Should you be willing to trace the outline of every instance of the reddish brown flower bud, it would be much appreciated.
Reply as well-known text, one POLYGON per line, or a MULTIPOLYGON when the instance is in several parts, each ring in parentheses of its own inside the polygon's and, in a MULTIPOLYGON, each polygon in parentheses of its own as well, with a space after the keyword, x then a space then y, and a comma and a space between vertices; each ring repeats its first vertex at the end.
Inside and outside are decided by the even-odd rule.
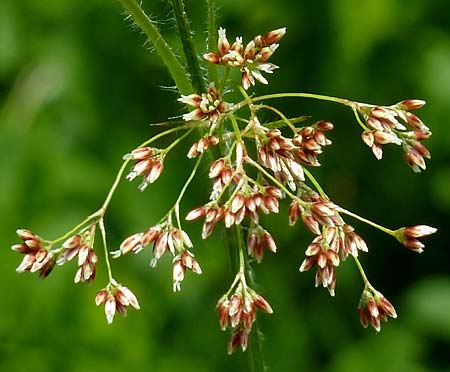
POLYGON ((286 27, 285 27, 267 32, 263 37, 263 38, 265 45, 270 45, 276 43, 285 35, 286 31, 286 27))
POLYGON ((395 105, 398 109, 403 110, 409 111, 418 109, 422 107, 426 104, 426 101, 417 99, 407 99, 409 100, 404 100, 400 102, 395 105))
POLYGON ((203 58, 208 62, 215 64, 220 64, 220 58, 217 54, 213 53, 206 53, 208 54, 203 54, 203 58))
POLYGON ((218 41, 218 50, 219 56, 223 57, 223 56, 227 54, 230 48, 230 45, 226 36, 226 29, 222 28, 219 28, 218 33, 219 34, 218 41))
POLYGON ((369 324, 378 332, 381 330, 381 320, 386 321, 388 316, 394 318, 398 317, 393 306, 382 294, 371 287, 368 287, 363 292, 358 307, 358 314, 360 321, 365 329, 369 324))

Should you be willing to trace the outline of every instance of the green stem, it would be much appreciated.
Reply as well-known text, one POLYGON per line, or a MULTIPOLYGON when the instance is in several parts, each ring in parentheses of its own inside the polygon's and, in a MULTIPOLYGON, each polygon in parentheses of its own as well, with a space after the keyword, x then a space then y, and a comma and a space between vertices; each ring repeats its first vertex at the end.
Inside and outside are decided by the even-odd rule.
POLYGON ((187 68, 191 78, 192 84, 196 92, 201 92, 205 91, 204 82, 199 63, 196 51, 191 32, 188 19, 183 1, 184 0, 171 0, 175 18, 180 36, 186 60, 187 68))
POLYGON ((159 32, 157 28, 138 4, 136 0, 119 0, 123 7, 128 11, 135 22, 146 34, 153 45, 158 55, 162 58, 163 62, 168 69, 170 74, 174 81, 180 93, 180 94, 187 95, 193 93, 193 87, 186 75, 186 72, 169 45, 159 32))
POLYGON ((328 197, 318 182, 315 178, 309 171, 306 167, 302 167, 305 174, 308 178, 313 184, 316 188, 319 193, 324 199, 328 200, 328 197))
POLYGON ((260 165, 259 163, 248 157, 247 156, 246 161, 246 162, 250 164, 256 168, 273 182, 291 198, 291 199, 296 200, 302 203, 304 203, 301 199, 297 198, 292 192, 281 183, 273 176, 260 165))
MULTIPOLYGON (((251 99, 252 103, 268 99, 293 97, 296 98, 310 98, 319 100, 330 101, 348 106, 352 106, 352 101, 345 99, 330 96, 308 93, 278 93, 276 94, 272 94, 255 97, 251 99)), ((233 111, 238 110, 248 104, 248 100, 244 100, 236 104, 233 111)))
POLYGON ((369 287, 371 286, 369 281, 358 258, 354 256, 353 257, 354 259, 357 267, 363 280, 365 287, 369 287))
POLYGON ((356 214, 341 207, 338 207, 337 210, 338 212, 346 214, 365 223, 378 229, 394 237, 396 237, 396 231, 386 228, 382 226, 367 219, 356 214))
POLYGON ((235 117, 233 116, 235 115, 230 115, 230 119, 232 123, 234 132, 235 132, 236 137, 237 141, 241 142, 242 140, 242 139, 239 127, 235 117))
MULTIPOLYGON (((208 14, 207 13, 208 21, 208 27, 207 31, 208 35, 207 44, 207 51, 211 52, 217 49, 217 38, 216 15, 216 9, 215 0, 207 0, 208 14)), ((217 85, 219 80, 218 75, 217 66, 211 63, 208 63, 208 75, 209 81, 214 82, 217 87, 217 85)))
POLYGON ((369 129, 361 120, 357 110, 355 106, 353 105, 352 104, 352 109, 356 119, 358 123, 363 129, 364 131, 368 131, 369 129))
POLYGON ((220 85, 218 89, 219 94, 220 96, 222 95, 226 85, 227 80, 229 76, 230 70, 230 68, 226 68, 221 80, 220 85))
POLYGON ((110 283, 113 282, 112 272, 110 263, 109 258, 109 254, 107 246, 106 234, 106 230, 105 230, 103 217, 101 217, 99 221, 99 226, 102 238, 102 240, 104 251, 105 261, 106 263, 109 280, 110 283))
POLYGON ((202 159, 204 154, 202 152, 198 157, 193 169, 192 170, 179 195, 175 203, 174 207, 178 225, 179 229, 181 229, 181 223, 179 213, 179 205, 187 189, 187 188, 193 179, 197 171, 202 159))
MULTIPOLYGON (((89 216, 66 233, 60 237, 56 239, 51 241, 47 241, 51 246, 55 244, 68 238, 76 233, 87 224, 93 220, 98 219, 103 217, 119 184, 121 180, 126 167, 130 161, 130 159, 126 159, 123 163, 117 174, 115 179, 104 202, 100 208, 89 216)), ((143 147, 155 141, 160 138, 165 136, 171 133, 191 127, 189 125, 185 125, 180 127, 172 128, 166 131, 160 133, 142 143, 139 147, 143 147)))
POLYGON ((286 124, 294 133, 294 135, 297 131, 297 129, 282 112, 274 107, 273 107, 269 105, 260 105, 258 107, 270 110, 274 112, 279 116, 280 116, 284 124, 286 124))
POLYGON ((58 238, 54 240, 49 241, 45 241, 50 245, 50 247, 57 243, 58 243, 70 237, 76 233, 87 224, 93 220, 101 216, 102 210, 100 209, 95 212, 86 218, 81 222, 70 230, 65 234, 58 238))

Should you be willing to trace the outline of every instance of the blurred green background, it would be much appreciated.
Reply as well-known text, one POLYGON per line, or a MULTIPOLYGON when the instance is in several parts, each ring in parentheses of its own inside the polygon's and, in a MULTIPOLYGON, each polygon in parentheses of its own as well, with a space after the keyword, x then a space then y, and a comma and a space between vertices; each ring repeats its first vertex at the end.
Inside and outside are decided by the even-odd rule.
MULTIPOLYGON (((173 84, 141 33, 135 30, 116 1, 1 0, 0 5, 0 237, 2 252, 0 262, 0 371, 8 371, 202 371, 245 371, 245 357, 239 352, 229 358, 225 353, 229 334, 220 331, 214 306, 231 281, 222 229, 206 241, 199 240, 200 222, 185 225, 195 240, 195 252, 205 273, 201 277, 188 275, 180 294, 172 294, 170 258, 163 259, 155 270, 149 268, 150 251, 113 262, 114 277, 136 293, 143 308, 107 326, 102 309, 94 305, 94 294, 107 283, 104 262, 99 263, 97 280, 91 287, 73 284, 75 263, 56 269, 46 280, 14 271, 22 258, 8 248, 17 241, 15 229, 22 226, 50 239, 59 236, 99 207, 121 163, 121 156, 156 132, 149 125, 183 113, 174 93, 166 88, 173 84)), ((243 35, 245 40, 283 25, 289 29, 272 61, 282 67, 270 79, 270 86, 257 86, 257 93, 299 91, 320 93, 380 104, 391 104, 406 98, 421 98, 429 102, 418 114, 434 131, 426 144, 433 154, 426 173, 414 174, 404 163, 399 149, 386 145, 384 160, 377 162, 359 138, 360 131, 348 109, 332 104, 299 100, 279 101, 279 106, 289 115, 309 115, 336 123, 330 136, 334 143, 321 158, 323 167, 314 172, 333 199, 341 205, 390 227, 423 223, 440 228, 438 234, 428 239, 422 256, 409 251, 385 235, 359 223, 353 223, 369 244, 370 254, 360 257, 372 283, 395 304, 399 318, 384 325, 380 335, 359 325, 356 308, 363 285, 351 260, 339 267, 336 298, 313 286, 314 274, 297 272, 312 235, 299 226, 287 228, 286 204, 279 215, 263 220, 278 242, 279 253, 267 256, 255 269, 260 291, 276 310, 272 316, 260 316, 267 362, 273 371, 450 371, 450 258, 447 235, 450 212, 450 17, 445 0, 240 1, 220 0, 219 24, 227 28, 229 36, 243 35)), ((178 154, 169 154, 162 178, 144 193, 137 192, 137 183, 122 183, 107 215, 108 239, 112 250, 127 236, 156 223, 173 202, 193 162, 183 159, 189 144, 183 144, 178 154)), ((175 28, 170 18, 170 7, 165 1, 147 1, 143 4, 169 40, 176 40, 175 28)), ((201 1, 189 1, 188 5, 200 52, 205 52, 205 9, 201 1)), ((208 199, 208 185, 204 170, 184 208, 184 212, 208 199)))

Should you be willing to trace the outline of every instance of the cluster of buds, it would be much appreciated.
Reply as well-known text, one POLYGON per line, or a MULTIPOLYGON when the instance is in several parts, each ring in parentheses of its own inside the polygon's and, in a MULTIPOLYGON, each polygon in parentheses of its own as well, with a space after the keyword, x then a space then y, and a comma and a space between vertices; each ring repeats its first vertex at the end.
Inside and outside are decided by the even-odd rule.
POLYGON ((247 347, 249 334, 256 317, 256 308, 269 314, 273 313, 271 306, 264 298, 246 285, 244 281, 240 281, 234 292, 231 296, 225 295, 221 297, 216 306, 219 312, 219 321, 221 329, 224 330, 230 325, 233 331, 228 347, 228 353, 231 354, 240 346, 244 352, 247 347))
POLYGON ((398 317, 393 306, 384 296, 369 285, 369 287, 366 287, 363 292, 358 307, 358 313, 360 321, 365 329, 370 324, 378 333, 381 329, 381 321, 387 321, 388 316, 394 318, 398 317))
POLYGON ((238 184, 242 177, 240 172, 236 172, 232 167, 229 158, 220 158, 214 161, 209 170, 209 178, 213 179, 213 190, 210 197, 211 200, 215 200, 222 192, 224 188, 228 186, 232 182, 238 184))
POLYGON ((205 136, 207 137, 203 137, 198 141, 194 142, 194 144, 193 144, 188 152, 187 157, 190 158, 194 158, 198 156, 200 154, 206 151, 210 146, 214 146, 218 144, 220 139, 216 136, 205 136))
POLYGON ((264 247, 275 253, 277 249, 276 244, 271 234, 260 226, 259 225, 249 229, 247 237, 247 248, 249 256, 254 257, 259 264, 263 258, 264 252, 264 247))
POLYGON ((184 279, 187 268, 188 269, 197 274, 202 274, 202 271, 197 261, 194 257, 193 253, 186 249, 183 249, 178 255, 174 257, 173 262, 173 291, 175 292, 181 290, 181 283, 184 279))
POLYGON ((326 138, 325 132, 333 129, 333 123, 326 121, 320 121, 311 126, 301 128, 297 134, 293 137, 293 144, 299 148, 295 153, 297 159, 302 163, 313 166, 321 166, 316 156, 323 152, 322 147, 329 146, 332 142, 326 138))
POLYGON ((263 129, 258 132, 259 145, 258 146, 258 160, 264 166, 272 170, 277 180, 289 186, 292 190, 296 189, 298 184, 304 181, 304 174, 302 164, 314 166, 320 166, 317 156, 323 152, 322 147, 330 145, 331 141, 327 139, 324 132, 333 129, 333 124, 326 121, 320 121, 311 126, 300 128, 292 139, 283 137, 280 130, 276 128, 270 130, 265 134, 263 129))
POLYGON ((32 272, 39 272, 39 276, 43 278, 47 277, 52 270, 55 264, 55 260, 53 252, 43 247, 43 239, 30 231, 25 229, 18 229, 17 233, 22 242, 22 243, 13 245, 11 249, 25 255, 21 263, 17 268, 16 271, 20 273, 27 271, 32 272))
POLYGON ((133 307, 138 310, 140 309, 138 301, 136 297, 131 290, 124 286, 118 283, 113 279, 111 283, 107 287, 103 289, 98 292, 95 298, 95 302, 97 306, 104 304, 105 313, 108 324, 112 324, 116 311, 125 316, 127 315, 127 307, 131 305, 133 307))
POLYGON ((144 247, 148 246, 153 243, 153 257, 150 263, 150 267, 155 267, 159 259, 163 256, 165 252, 169 251, 175 256, 176 252, 180 252, 184 251, 185 247, 192 248, 193 246, 192 242, 187 233, 183 230, 174 227, 172 224, 162 223, 151 227, 144 231, 145 232, 136 233, 126 238, 121 244, 119 250, 111 252, 111 255, 115 258, 130 252, 138 253, 142 251, 144 247))
POLYGON ((377 159, 381 159, 383 154, 382 146, 389 143, 402 145, 406 162, 412 168, 414 172, 419 172, 426 169, 425 158, 430 158, 430 151, 420 142, 430 137, 431 133, 428 127, 415 115, 409 111, 418 109, 425 105, 425 101, 419 100, 404 100, 394 105, 386 107, 374 106, 362 104, 357 104, 357 109, 363 116, 369 129, 362 133, 362 139, 371 149, 377 159), (410 128, 409 132, 406 127, 410 128))
POLYGON ((227 229, 234 225, 239 225, 247 215, 254 223, 258 223, 259 219, 259 211, 265 214, 272 213, 278 213, 279 209, 279 200, 282 196, 281 190, 273 186, 267 186, 261 191, 256 187, 243 190, 243 188, 237 193, 224 205, 220 207, 214 202, 201 206, 195 208, 186 215, 186 220, 191 221, 196 220, 205 216, 202 232, 202 238, 204 239, 211 235, 214 230, 217 223, 223 220, 227 229))
POLYGON ((332 202, 325 200, 316 193, 311 201, 309 197, 304 199, 304 195, 298 199, 293 199, 290 205, 288 214, 289 218, 289 223, 292 227, 296 222, 300 215, 303 221, 303 222, 308 229, 315 234, 319 235, 322 233, 320 229, 321 225, 326 226, 341 226, 344 222, 336 210, 338 206, 332 202))
POLYGON ((426 237, 436 232, 438 229, 425 225, 417 225, 410 227, 404 227, 399 229, 395 231, 395 236, 399 242, 409 249, 416 252, 421 253, 423 252, 424 244, 417 239, 419 238, 426 237))
POLYGON ((291 189, 295 190, 297 182, 304 181, 304 175, 302 167, 296 160, 294 150, 299 150, 293 143, 293 141, 282 136, 280 129, 272 129, 260 136, 260 143, 258 149, 258 160, 263 166, 272 170, 276 179, 284 184, 288 184, 291 189))
POLYGON ((94 227, 81 234, 83 235, 77 234, 71 237, 63 243, 63 251, 57 260, 57 265, 62 265, 69 261, 73 260, 76 257, 78 257, 78 268, 74 280, 75 283, 84 282, 91 284, 95 278, 96 272, 96 266, 98 258, 92 246, 94 227))
POLYGON ((125 160, 134 160, 135 163, 130 172, 126 177, 130 182, 139 176, 143 176, 143 180, 139 187, 141 191, 145 190, 148 185, 156 181, 162 173, 164 167, 163 163, 164 155, 160 150, 149 147, 140 147, 127 154, 122 158, 125 160))
POLYGON ((267 79, 263 76, 261 72, 270 73, 279 66, 267 62, 278 47, 278 41, 283 37, 286 32, 286 28, 282 28, 268 32, 264 36, 258 35, 244 47, 241 37, 237 37, 234 43, 231 45, 226 36, 226 30, 219 27, 218 34, 218 49, 217 53, 210 52, 202 56, 209 62, 215 64, 221 64, 230 68, 239 68, 241 72, 241 81, 242 85, 246 90, 255 84, 255 79, 264 84, 268 84, 267 79))
POLYGON ((317 270, 315 280, 315 287, 321 285, 328 290, 333 297, 335 292, 336 277, 334 267, 336 267, 350 255, 358 257, 358 250, 365 252, 369 251, 368 250, 366 243, 359 235, 354 232, 354 228, 351 225, 345 224, 342 226, 324 226, 322 235, 317 235, 307 249, 305 253, 307 257, 303 261, 299 269, 301 272, 306 271, 317 265, 317 270))
POLYGON ((219 93, 213 83, 208 88, 206 93, 198 94, 183 95, 177 100, 183 103, 193 107, 194 109, 188 113, 183 115, 183 119, 187 121, 196 120, 204 120, 208 119, 213 124, 217 122, 220 116, 229 110, 229 104, 221 100, 219 93))

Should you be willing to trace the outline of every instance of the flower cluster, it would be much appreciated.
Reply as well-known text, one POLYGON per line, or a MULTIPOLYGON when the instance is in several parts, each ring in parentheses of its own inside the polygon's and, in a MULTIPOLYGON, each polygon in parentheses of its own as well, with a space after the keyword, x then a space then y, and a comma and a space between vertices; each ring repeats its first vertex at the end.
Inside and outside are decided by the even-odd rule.
POLYGON ((76 257, 78 257, 78 268, 74 280, 75 283, 84 282, 91 284, 95 278, 96 272, 96 264, 98 260, 97 256, 92 246, 93 240, 93 236, 95 232, 95 226, 94 226, 81 234, 76 234, 65 241, 62 246, 64 250, 59 256, 57 260, 57 265, 62 265, 69 261, 73 260, 76 257))
POLYGON ((438 229, 425 225, 415 225, 417 226, 405 227, 399 229, 395 232, 395 236, 399 242, 409 249, 416 252, 421 253, 423 252, 424 244, 417 239, 418 238, 426 237, 430 235, 435 233, 438 229))
POLYGON ((395 309, 391 303, 379 292, 369 285, 369 286, 364 289, 358 307, 358 313, 361 324, 366 328, 370 324, 378 333, 381 329, 381 321, 387 321, 388 316, 394 318, 398 317, 397 316, 395 309))
POLYGON ((131 181, 137 177, 142 175, 143 180, 139 187, 141 191, 145 190, 148 185, 156 181, 160 176, 164 168, 163 162, 164 160, 164 153, 155 148, 147 147, 140 147, 123 156, 123 160, 134 160, 135 163, 130 172, 126 178, 131 181))
POLYGON ((248 89, 255 84, 256 80, 264 84, 268 84, 267 80, 260 72, 271 73, 279 67, 267 61, 279 46, 278 41, 286 34, 286 28, 282 28, 271 31, 262 36, 258 35, 244 47, 241 37, 237 37, 234 43, 230 44, 226 36, 226 29, 220 28, 218 32, 218 49, 217 53, 210 52, 202 56, 209 62, 215 64, 221 64, 229 68, 239 68, 241 72, 241 82, 244 89, 248 89))
POLYGON ((135 309, 139 310, 140 306, 136 297, 133 292, 126 287, 118 283, 113 279, 106 288, 103 289, 98 292, 95 298, 95 302, 97 306, 104 305, 105 313, 108 324, 112 324, 116 311, 125 316, 127 315, 127 307, 131 305, 135 309))
POLYGON ((260 124, 256 117, 252 121, 257 124, 253 126, 258 142, 258 159, 260 164, 273 171, 274 175, 278 181, 288 185, 291 190, 295 191, 298 184, 304 181, 304 174, 302 165, 321 166, 316 156, 322 153, 322 147, 330 145, 331 141, 325 137, 324 132, 333 129, 333 124, 326 121, 320 121, 311 126, 306 126, 299 129, 292 138, 287 138, 282 135, 281 130, 277 128, 268 130, 260 124))
POLYGON ((239 272, 233 284, 228 293, 221 297, 218 302, 216 307, 219 312, 219 322, 222 330, 226 330, 229 325, 233 331, 229 342, 228 349, 229 354, 233 353, 240 346, 244 352, 247 347, 249 334, 256 317, 256 308, 269 314, 273 313, 271 306, 262 296, 258 294, 252 289, 248 287, 243 276, 242 272, 239 272), (233 295, 229 295, 233 290, 233 295))
POLYGON ((198 156, 200 154, 205 152, 210 146, 214 146, 218 144, 220 139, 216 136, 204 136, 206 137, 201 137, 198 141, 194 142, 189 151, 187 155, 188 158, 194 158, 198 156))
POLYGON ((430 151, 420 142, 430 137, 431 133, 428 127, 415 115, 409 111, 418 109, 425 105, 425 101, 421 100, 405 100, 391 106, 385 107, 362 104, 356 104, 358 112, 362 114, 368 129, 362 133, 362 139, 371 149, 377 159, 381 159, 383 154, 382 146, 386 144, 391 143, 403 146, 405 160, 415 173, 426 169, 424 158, 431 158, 430 151))
POLYGON ((419 118, 410 112, 423 106, 426 102, 419 100, 405 100, 391 106, 378 106, 308 93, 280 93, 259 97, 249 96, 246 91, 258 81, 264 84, 269 83, 262 73, 272 73, 278 66, 268 62, 287 30, 282 28, 257 36, 244 46, 240 36, 230 45, 224 28, 220 28, 217 51, 205 54, 204 59, 212 64, 239 69, 241 73, 239 91, 242 95, 242 102, 226 103, 221 96, 235 86, 228 86, 229 69, 222 75, 219 90, 211 82, 206 91, 181 96, 178 100, 192 109, 182 117, 190 123, 160 133, 123 157, 125 161, 102 207, 71 230, 54 241, 48 241, 25 229, 16 230, 22 242, 11 248, 25 256, 16 271, 39 272, 40 277, 46 277, 56 264, 60 265, 77 258, 78 267, 74 281, 92 283, 96 275, 97 256, 94 250, 94 236, 98 225, 102 236, 109 279, 108 284, 98 292, 95 301, 97 305, 103 305, 108 323, 112 323, 116 312, 126 315, 128 305, 139 310, 139 303, 132 291, 114 280, 109 262, 104 216, 125 169, 130 161, 135 161, 126 178, 130 181, 142 175, 141 192, 162 175, 166 155, 196 129, 199 133, 197 139, 190 147, 187 157, 196 161, 174 204, 159 222, 143 231, 129 235, 111 255, 114 259, 131 252, 136 254, 152 245, 151 267, 155 267, 165 252, 172 255, 173 292, 179 292, 187 271, 202 275, 202 270, 192 251, 193 243, 183 228, 180 216, 180 205, 205 156, 201 155, 220 143, 220 155, 213 154, 208 176, 212 184, 209 200, 187 213, 186 221, 203 219, 202 239, 209 237, 221 220, 227 229, 234 228, 239 241, 230 246, 236 258, 233 263, 236 276, 230 288, 217 303, 220 327, 233 330, 227 350, 232 353, 239 347, 246 349, 258 310, 271 314, 273 310, 267 301, 247 285, 253 262, 261 263, 266 249, 275 253, 277 248, 274 238, 260 223, 261 216, 279 212, 282 200, 287 198, 290 203, 288 214, 289 225, 294 226, 299 218, 314 237, 307 248, 299 270, 303 272, 315 268, 315 285, 325 287, 333 297, 335 293, 337 267, 351 255, 360 272, 364 288, 358 308, 359 317, 364 327, 370 324, 379 332, 381 320, 397 316, 391 303, 371 286, 358 259, 359 252, 368 252, 367 243, 343 217, 349 216, 374 227, 394 237, 412 251, 423 252, 424 245, 417 239, 436 233, 436 228, 420 225, 391 230, 344 209, 329 198, 309 169, 320 166, 319 155, 332 143, 326 134, 335 126, 329 121, 299 124, 310 117, 289 118, 279 110, 262 102, 270 99, 283 97, 312 98, 336 102, 353 109, 358 122, 363 129, 362 138, 379 160, 383 155, 383 145, 393 143, 402 146, 407 163, 416 172, 426 168, 424 159, 431 155, 421 142, 432 134, 419 118), (147 146, 160 138, 180 130, 187 130, 164 149, 147 146), (262 123, 258 117, 261 109, 272 111, 278 120, 262 123))
POLYGON ((315 280, 315 287, 321 285, 328 290, 331 296, 335 295, 336 276, 334 267, 339 266, 341 259, 343 262, 349 254, 355 257, 358 257, 358 250, 368 252, 367 246, 363 239, 355 233, 352 226, 344 224, 343 226, 333 227, 329 226, 325 227, 322 234, 315 237, 305 252, 306 256, 299 269, 301 272, 306 271, 317 265, 317 270, 315 280))
POLYGON ((278 213, 279 209, 279 200, 282 196, 281 191, 277 188, 272 186, 264 187, 251 187, 240 184, 236 186, 235 195, 231 198, 222 206, 217 206, 217 201, 213 201, 202 206, 196 207, 187 214, 186 220, 191 221, 205 217, 202 232, 202 238, 204 239, 211 235, 214 230, 217 223, 223 220, 227 229, 232 226, 241 224, 247 215, 254 223, 258 223, 259 219, 259 211, 265 214, 272 213, 278 213))
POLYGON ((168 251, 174 256, 173 261, 173 287, 174 291, 180 291, 180 285, 184 278, 186 270, 186 268, 197 274, 201 274, 202 271, 193 253, 187 249, 193 247, 192 242, 187 233, 183 230, 174 227, 171 223, 164 222, 149 228, 143 232, 133 234, 124 240, 121 244, 119 250, 110 253, 115 259, 129 252, 140 253, 145 247, 154 243, 153 248, 153 257, 150 262, 150 267, 156 267, 158 260, 168 251))
POLYGON ((15 251, 26 255, 25 256, 20 264, 17 268, 16 271, 20 273, 27 271, 32 272, 39 272, 39 277, 44 278, 50 274, 55 264, 55 259, 53 253, 49 250, 44 248, 42 238, 28 230, 24 229, 18 229, 17 233, 22 242, 22 243, 13 245, 11 248, 15 251))
POLYGON ((248 232, 247 237, 247 247, 249 256, 254 257, 259 264, 263 258, 264 254, 264 247, 275 253, 277 249, 276 244, 271 234, 259 225, 255 227, 251 227, 248 232))
POLYGON ((183 115, 183 119, 187 121, 196 120, 198 121, 208 119, 212 124, 216 123, 221 114, 226 113, 229 109, 229 104, 221 100, 219 93, 214 84, 210 84, 206 93, 198 94, 183 95, 177 100, 183 103, 194 108, 191 112, 183 115))

